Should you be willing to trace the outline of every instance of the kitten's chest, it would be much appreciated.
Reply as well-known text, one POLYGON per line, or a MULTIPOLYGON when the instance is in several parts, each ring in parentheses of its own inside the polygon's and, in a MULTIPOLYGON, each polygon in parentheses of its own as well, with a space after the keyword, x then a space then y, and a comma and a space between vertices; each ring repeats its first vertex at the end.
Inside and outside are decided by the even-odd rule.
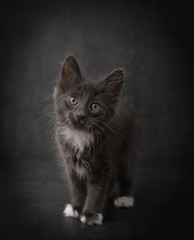
POLYGON ((77 175, 81 178, 86 177, 87 173, 90 168, 90 162, 89 160, 91 156, 90 155, 90 149, 91 149, 94 142, 94 135, 86 132, 68 128, 65 128, 61 131, 60 136, 62 146, 65 143, 68 147, 66 154, 66 158, 68 165, 72 171, 76 172, 77 175))
POLYGON ((94 141, 94 137, 93 134, 85 132, 85 131, 68 128, 66 128, 62 131, 62 135, 66 143, 70 148, 72 152, 72 153, 76 154, 76 158, 80 158, 85 149, 90 149, 94 141))

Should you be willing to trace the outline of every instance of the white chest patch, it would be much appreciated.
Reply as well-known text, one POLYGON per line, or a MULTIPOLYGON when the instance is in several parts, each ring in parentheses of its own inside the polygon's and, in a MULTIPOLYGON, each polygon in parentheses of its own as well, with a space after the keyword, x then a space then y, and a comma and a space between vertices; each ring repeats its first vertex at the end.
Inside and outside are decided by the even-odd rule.
POLYGON ((85 131, 71 129, 66 127, 62 133, 63 135, 64 133, 65 139, 75 150, 78 150, 79 157, 82 153, 86 147, 89 147, 94 140, 94 136, 92 134, 84 132, 85 131))

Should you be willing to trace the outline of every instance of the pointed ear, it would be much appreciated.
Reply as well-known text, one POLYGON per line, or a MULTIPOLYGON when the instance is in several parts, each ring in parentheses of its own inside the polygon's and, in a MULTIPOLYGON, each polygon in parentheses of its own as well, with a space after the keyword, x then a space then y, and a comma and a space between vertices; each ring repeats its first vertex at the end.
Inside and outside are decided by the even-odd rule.
POLYGON ((63 89, 67 89, 65 88, 71 84, 74 84, 82 78, 80 70, 78 64, 76 60, 73 56, 68 56, 65 61, 62 67, 61 73, 61 77, 59 83, 59 84, 62 88, 63 89))
POLYGON ((120 91, 122 87, 124 75, 123 69, 116 69, 107 76, 103 81, 103 87, 108 94, 112 99, 112 100, 116 101, 119 95, 120 91))

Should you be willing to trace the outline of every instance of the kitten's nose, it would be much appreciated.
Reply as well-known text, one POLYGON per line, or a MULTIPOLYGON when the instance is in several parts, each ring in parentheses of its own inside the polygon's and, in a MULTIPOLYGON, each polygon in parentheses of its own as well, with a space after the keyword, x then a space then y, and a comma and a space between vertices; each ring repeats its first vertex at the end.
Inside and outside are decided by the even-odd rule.
POLYGON ((76 115, 77 120, 80 121, 84 119, 86 117, 83 115, 76 115))

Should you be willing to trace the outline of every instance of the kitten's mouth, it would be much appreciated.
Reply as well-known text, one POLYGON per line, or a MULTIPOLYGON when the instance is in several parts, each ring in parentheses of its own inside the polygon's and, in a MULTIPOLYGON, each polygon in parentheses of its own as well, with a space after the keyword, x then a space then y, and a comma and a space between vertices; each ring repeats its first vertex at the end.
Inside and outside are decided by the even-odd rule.
POLYGON ((80 120, 72 119, 71 121, 74 127, 79 128, 77 129, 82 129, 86 126, 86 122, 84 120, 80 120))
POLYGON ((77 124, 83 127, 84 125, 85 127, 85 123, 81 121, 77 121, 77 124))
POLYGON ((87 128, 87 122, 88 122, 86 118, 85 119, 85 115, 84 117, 79 115, 77 116, 76 114, 76 116, 72 114, 68 114, 70 115, 68 117, 72 126, 73 127, 77 129, 81 129, 84 130, 82 129, 87 128))

